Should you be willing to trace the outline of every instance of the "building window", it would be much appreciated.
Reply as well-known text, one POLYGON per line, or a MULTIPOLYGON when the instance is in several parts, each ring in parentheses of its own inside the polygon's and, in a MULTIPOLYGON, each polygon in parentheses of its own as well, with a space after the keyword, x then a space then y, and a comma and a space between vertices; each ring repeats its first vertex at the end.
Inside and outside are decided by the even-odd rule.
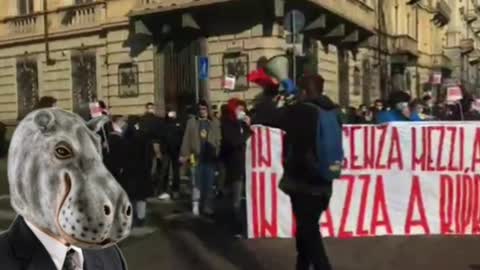
POLYGON ((26 15, 30 14, 34 12, 34 0, 17 0, 18 15, 26 15))
POLYGON ((76 50, 72 52, 71 58, 72 70, 72 87, 73 107, 73 111, 79 114, 86 119, 90 116, 89 107, 89 103, 97 99, 97 81, 96 58, 96 52, 93 50, 76 50))
POLYGON ((135 64, 129 63, 125 63, 119 65, 119 94, 120 97, 135 97, 139 95, 139 89, 138 70, 138 66, 135 64))
POLYGON ((248 90, 249 84, 247 77, 249 72, 249 59, 247 54, 237 53, 228 53, 223 55, 223 71, 224 79, 227 80, 227 78, 231 79, 233 83, 233 87, 228 88, 235 91, 248 90))
POLYGON ((37 62, 35 58, 22 58, 17 60, 16 66, 17 76, 17 91, 18 118, 21 119, 34 109, 38 101, 39 97, 38 77, 37 62))

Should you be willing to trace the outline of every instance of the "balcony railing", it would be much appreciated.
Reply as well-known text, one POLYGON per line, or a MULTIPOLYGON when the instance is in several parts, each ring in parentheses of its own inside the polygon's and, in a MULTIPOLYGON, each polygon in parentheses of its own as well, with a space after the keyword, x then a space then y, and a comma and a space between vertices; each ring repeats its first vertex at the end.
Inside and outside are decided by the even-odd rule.
POLYGON ((392 49, 392 53, 397 54, 409 54, 415 56, 419 55, 418 54, 418 42, 413 38, 407 35, 398 35, 400 36, 396 36, 393 38, 392 49))
POLYGON ((67 7, 59 10, 58 14, 59 24, 58 26, 61 28, 78 27, 82 27, 97 24, 103 22, 105 19, 105 5, 101 3, 97 3, 93 2, 95 3, 67 7))
MULTIPOLYGON (((49 32, 53 34, 56 32, 98 25, 106 20, 105 3, 104 1, 97 1, 91 3, 64 7, 54 10, 48 11, 49 32)), ((7 25, 7 31, 6 35, 10 37, 14 36, 43 35, 44 27, 44 13, 42 12, 32 14, 6 18, 2 21, 7 25)))
POLYGON ((6 18, 5 22, 8 26, 8 35, 22 35, 33 34, 43 30, 43 17, 38 14, 29 14, 31 15, 26 15, 18 17, 6 18))
POLYGON ((444 0, 439 0, 436 5, 435 14, 433 19, 436 24, 440 26, 444 26, 444 25, 448 24, 451 18, 452 11, 451 8, 448 3, 444 0))
POLYGON ((474 22, 478 19, 478 16, 476 11, 472 9, 468 9, 464 14, 464 20, 469 24, 473 23, 474 22))
POLYGON ((470 38, 466 39, 464 39, 460 40, 460 47, 463 54, 467 54, 473 51, 474 49, 474 39, 470 38))
POLYGON ((469 62, 471 65, 475 65, 479 63, 480 63, 480 50, 476 49, 469 54, 468 58, 469 62))

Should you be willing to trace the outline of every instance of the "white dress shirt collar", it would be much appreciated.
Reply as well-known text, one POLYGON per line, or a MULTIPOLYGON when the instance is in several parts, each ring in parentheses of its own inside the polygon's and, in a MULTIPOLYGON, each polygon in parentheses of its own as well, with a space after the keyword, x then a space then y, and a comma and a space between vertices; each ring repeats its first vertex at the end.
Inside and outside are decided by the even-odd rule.
POLYGON ((26 224, 32 231, 45 248, 51 257, 51 258, 55 265, 58 270, 62 270, 63 265, 67 254, 68 250, 71 249, 75 250, 77 255, 76 258, 77 265, 82 266, 76 270, 83 270, 84 258, 82 250, 80 248, 73 246, 66 246, 59 241, 47 234, 37 228, 36 226, 25 220, 26 224))

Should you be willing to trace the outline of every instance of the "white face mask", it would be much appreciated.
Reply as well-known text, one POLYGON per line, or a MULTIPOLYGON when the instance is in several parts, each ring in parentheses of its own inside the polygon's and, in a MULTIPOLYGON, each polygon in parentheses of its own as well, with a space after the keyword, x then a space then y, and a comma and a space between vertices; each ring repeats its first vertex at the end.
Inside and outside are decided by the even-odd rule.
POLYGON ((169 111, 171 112, 167 112, 169 113, 167 114, 169 118, 176 118, 176 112, 174 111, 169 111))
POLYGON ((244 120, 246 116, 246 115, 245 111, 237 111, 237 119, 240 120, 244 120))

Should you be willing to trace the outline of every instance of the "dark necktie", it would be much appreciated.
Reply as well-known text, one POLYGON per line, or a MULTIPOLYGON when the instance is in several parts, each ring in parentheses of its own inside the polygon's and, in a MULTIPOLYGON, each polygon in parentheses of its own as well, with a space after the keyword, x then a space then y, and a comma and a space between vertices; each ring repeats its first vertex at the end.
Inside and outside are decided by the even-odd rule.
POLYGON ((76 264, 75 259, 76 251, 72 249, 70 249, 67 253, 62 269, 63 270, 75 270, 76 268, 76 264))

